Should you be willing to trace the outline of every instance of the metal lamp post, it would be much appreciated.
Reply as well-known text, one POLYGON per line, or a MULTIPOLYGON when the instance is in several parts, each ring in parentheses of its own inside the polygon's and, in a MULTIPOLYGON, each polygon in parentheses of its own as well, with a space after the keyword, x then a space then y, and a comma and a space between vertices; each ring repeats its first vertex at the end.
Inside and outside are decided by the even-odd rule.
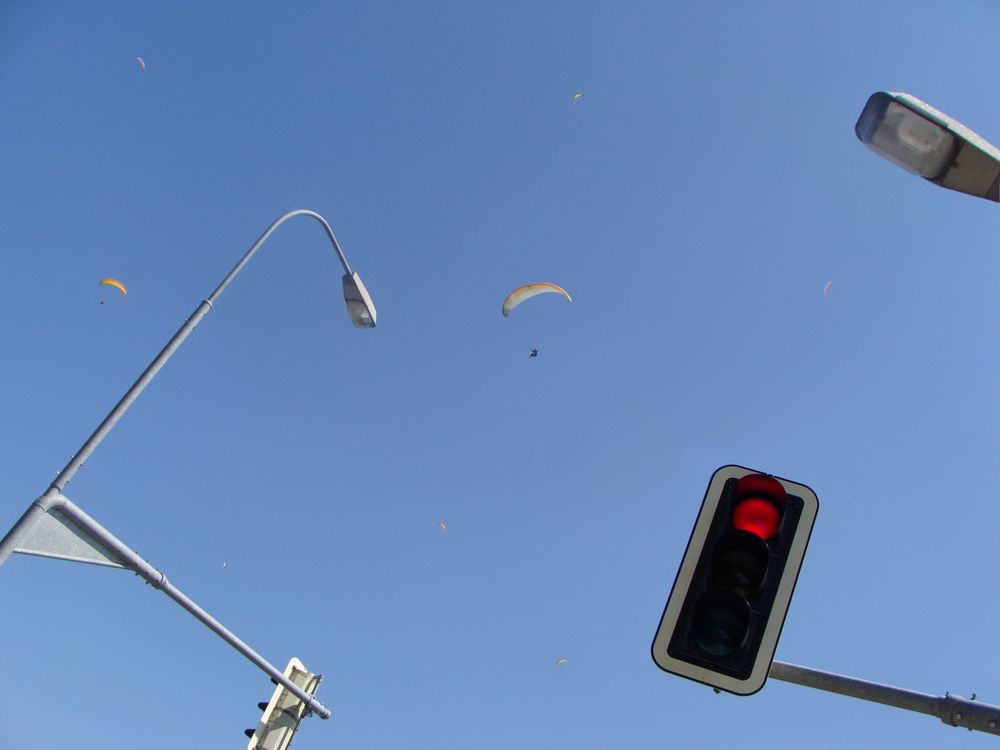
POLYGON ((1000 203, 1000 150, 957 121, 913 96, 903 93, 877 92, 869 98, 855 126, 856 136, 875 152, 906 170, 940 186, 1000 203))
POLYGON ((306 708, 325 719, 330 717, 330 711, 268 662, 169 582, 164 575, 92 518, 63 494, 64 488, 122 416, 206 314, 227 286, 275 230, 286 221, 299 215, 312 217, 322 225, 345 271, 342 281, 344 297, 352 324, 360 328, 373 328, 376 324, 376 309, 358 274, 352 271, 329 225, 321 215, 311 210, 301 209, 288 212, 272 223, 250 248, 208 298, 204 299, 42 494, 27 510, 0 542, 0 566, 14 552, 127 569, 131 570, 152 586, 164 592, 305 704, 306 708))

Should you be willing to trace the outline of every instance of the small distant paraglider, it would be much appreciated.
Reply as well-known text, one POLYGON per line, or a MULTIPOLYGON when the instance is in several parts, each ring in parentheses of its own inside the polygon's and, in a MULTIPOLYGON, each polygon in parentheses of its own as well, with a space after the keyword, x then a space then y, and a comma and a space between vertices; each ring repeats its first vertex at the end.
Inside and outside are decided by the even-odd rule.
POLYGON ((580 92, 576 92, 573 96, 571 100, 575 102, 578 101, 584 97, 584 93, 580 92))
POLYGON ((532 358, 536 358, 538 355, 538 349, 536 348, 531 348, 529 352, 529 357, 532 358))
POLYGON ((144 71, 146 68, 146 64, 142 57, 137 56, 136 58, 136 62, 140 69, 144 71))
POLYGON ((828 294, 830 291, 832 287, 832 281, 828 281, 825 285, 823 289, 823 294, 828 294))
POLYGON ((561 287, 551 283, 543 282, 522 285, 511 292, 505 299, 503 303, 502 310, 504 317, 508 317, 511 311, 519 305, 525 300, 538 295, 546 293, 558 293, 565 297, 567 301, 572 302, 570 295, 561 287))
POLYGON ((117 280, 113 278, 104 278, 99 281, 99 285, 104 285, 111 286, 118 289, 123 295, 127 297, 127 290, 124 284, 117 280))
POLYGON ((439 520, 438 525, 442 532, 448 531, 447 530, 447 525, 444 521, 440 521, 439 520))
POLYGON ((557 667, 561 667, 569 662, 568 661, 568 660, 564 658, 558 658, 555 662, 555 666, 557 667))

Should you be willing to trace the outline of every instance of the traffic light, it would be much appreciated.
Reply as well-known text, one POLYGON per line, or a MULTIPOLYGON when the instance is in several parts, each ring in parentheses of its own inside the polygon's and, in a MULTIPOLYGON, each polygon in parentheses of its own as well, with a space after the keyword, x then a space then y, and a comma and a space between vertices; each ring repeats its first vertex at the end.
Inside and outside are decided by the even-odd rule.
POLYGON ((652 657, 660 669, 740 695, 749 695, 759 690, 766 680, 818 508, 818 498, 809 487, 745 468, 731 465, 722 467, 713 474, 652 645, 652 657))
MULTIPOLYGON (((290 746, 301 720, 306 713, 306 704, 282 685, 278 685, 268 703, 259 703, 258 706, 263 712, 256 729, 248 729, 244 732, 250 739, 246 750, 287 750, 290 746)), ((322 679, 320 675, 311 674, 299 659, 292 657, 283 674, 310 696, 315 694, 322 679)))

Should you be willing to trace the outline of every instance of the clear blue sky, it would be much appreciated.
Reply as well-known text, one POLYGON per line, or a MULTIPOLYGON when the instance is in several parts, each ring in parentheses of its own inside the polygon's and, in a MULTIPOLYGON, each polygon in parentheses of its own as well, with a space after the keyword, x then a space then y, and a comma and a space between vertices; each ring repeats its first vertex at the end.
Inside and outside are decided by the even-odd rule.
MULTIPOLYGON (((992 0, 860 2, 433 2, 6 2, 0 5, 0 244, 4 284, 0 305, 0 534, 38 496, 164 343, 270 222, 291 208, 312 208, 327 217, 379 307, 375 331, 353 330, 340 300, 340 267, 318 225, 302 218, 280 228, 69 486, 67 494, 277 666, 293 655, 327 676, 319 695, 335 716, 305 723, 294 748, 621 748, 748 747, 964 748, 996 742, 924 717, 772 681, 756 696, 739 699, 660 672, 648 650, 710 474, 734 462, 810 484, 822 505, 777 654, 780 659, 938 694, 949 691, 1000 704, 1000 673, 995 666, 1000 338, 1000 207, 913 178, 861 146, 852 127, 869 94, 880 89, 911 92, 1000 144, 1000 96, 996 87, 1000 7, 992 0), (515 285, 546 280, 565 286, 574 299, 534 298, 504 320, 500 302, 515 285), (108 275, 128 284, 127 300, 96 283, 108 275)), ((272 686, 266 677, 178 607, 129 573, 17 555, 0 568, 4 678, 0 683, 0 746, 22 750, 240 748, 272 686)))

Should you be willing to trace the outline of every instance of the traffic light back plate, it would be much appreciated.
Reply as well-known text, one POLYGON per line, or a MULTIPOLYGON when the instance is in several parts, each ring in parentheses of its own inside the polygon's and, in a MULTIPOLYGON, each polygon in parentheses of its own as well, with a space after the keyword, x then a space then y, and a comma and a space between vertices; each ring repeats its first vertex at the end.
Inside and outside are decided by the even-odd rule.
POLYGON ((800 506, 796 500, 798 520, 790 540, 784 541, 783 568, 779 578, 772 582, 774 594, 761 632, 757 633, 759 644, 753 663, 746 670, 746 675, 736 675, 730 670, 713 667, 711 658, 688 658, 675 647, 686 616, 684 606, 696 578, 700 573, 699 562, 708 557, 719 531, 712 526, 727 482, 752 474, 765 473, 734 465, 720 467, 712 476, 652 646, 652 659, 662 670, 740 695, 748 695, 758 691, 766 680, 818 509, 818 497, 808 486, 777 477, 772 477, 782 484, 788 496, 802 500, 800 506))

